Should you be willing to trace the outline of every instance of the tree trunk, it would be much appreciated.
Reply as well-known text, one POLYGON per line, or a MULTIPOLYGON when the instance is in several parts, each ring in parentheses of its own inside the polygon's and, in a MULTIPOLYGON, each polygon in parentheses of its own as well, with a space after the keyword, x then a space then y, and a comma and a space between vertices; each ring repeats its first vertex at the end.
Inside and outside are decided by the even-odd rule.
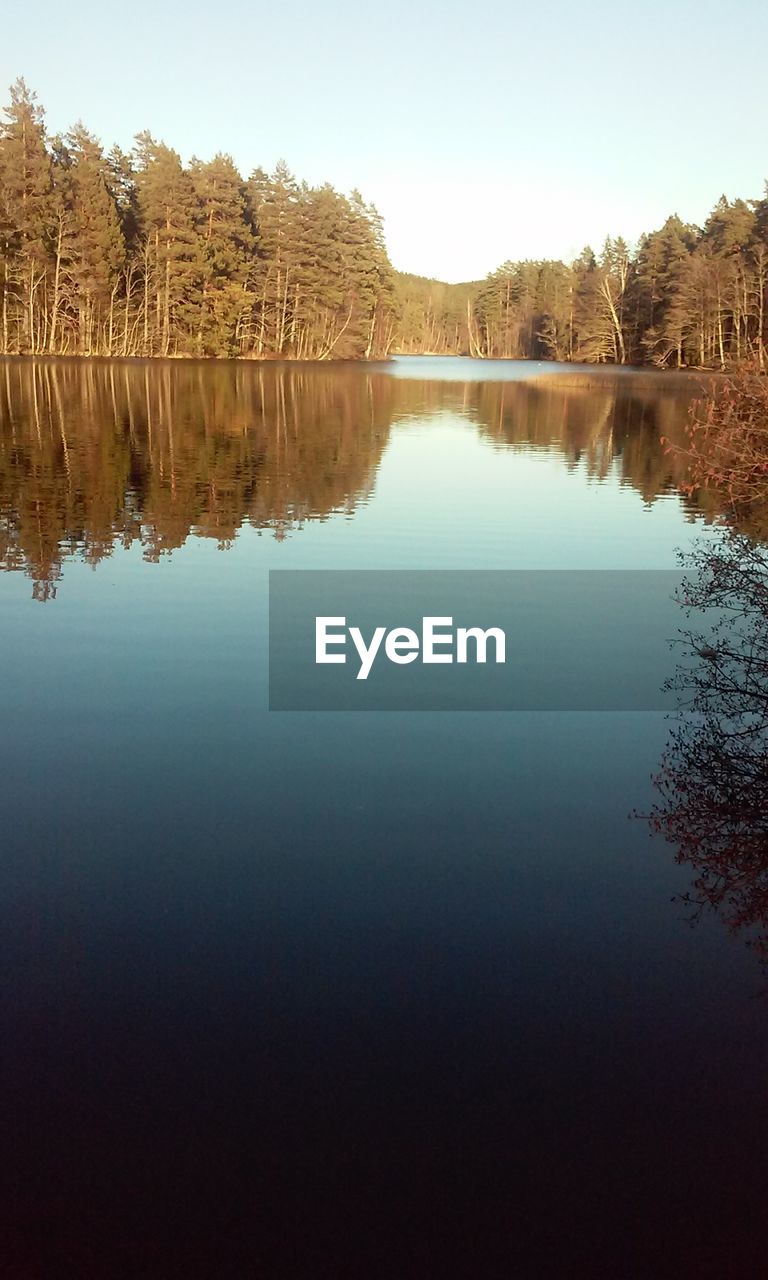
POLYGON ((51 315, 48 349, 55 353, 56 332, 58 319, 62 254, 63 226, 63 214, 59 219, 54 278, 54 292, 51 315))

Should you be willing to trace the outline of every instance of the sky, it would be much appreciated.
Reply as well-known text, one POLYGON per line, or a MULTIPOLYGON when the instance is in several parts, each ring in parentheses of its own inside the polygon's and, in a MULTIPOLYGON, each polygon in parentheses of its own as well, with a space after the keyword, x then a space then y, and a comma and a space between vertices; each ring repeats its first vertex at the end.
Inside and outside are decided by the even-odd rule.
POLYGON ((719 196, 758 198, 768 177, 768 93, 765 88, 764 52, 768 45, 768 4, 763 0, 646 0, 642 5, 600 0, 524 0, 393 0, 385 7, 354 0, 231 1, 217 6, 192 0, 136 0, 131 5, 35 0, 34 6, 15 6, 3 18, 0 46, 0 93, 21 74, 37 93, 52 134, 81 119, 105 144, 130 147, 134 134, 145 128, 189 158, 228 151, 246 176, 257 164, 269 170, 283 157, 299 178, 349 191, 356 187, 383 213, 389 254, 396 268, 451 281, 480 279, 508 258, 574 258, 587 243, 598 249, 607 235, 623 235, 631 244, 673 212, 701 224, 719 196))

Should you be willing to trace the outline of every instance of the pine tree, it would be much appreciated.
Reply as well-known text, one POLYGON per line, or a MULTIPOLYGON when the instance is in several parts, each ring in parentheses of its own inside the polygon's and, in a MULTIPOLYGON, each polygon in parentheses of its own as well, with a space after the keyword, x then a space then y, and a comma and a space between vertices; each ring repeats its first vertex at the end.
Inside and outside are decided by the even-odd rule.
POLYGON ((45 291, 51 261, 56 221, 50 156, 46 147, 43 111, 21 78, 11 87, 11 104, 5 111, 6 121, 0 125, 0 251, 2 257, 2 342, 4 351, 43 351, 47 345, 47 313, 45 291))
POLYGON ((244 184, 230 156, 219 153, 210 162, 192 161, 190 171, 197 202, 197 233, 200 241, 201 281, 199 293, 196 342, 200 354, 230 356, 239 354, 245 341, 247 312, 251 302, 247 286, 250 265, 254 252, 254 236, 246 216, 246 198, 244 184))
POLYGON ((536 337, 542 349, 536 353, 557 360, 569 360, 572 352, 573 303, 574 287, 573 273, 564 263, 557 261, 541 263, 537 294, 537 314, 539 326, 536 337))
POLYGON ((257 170, 249 181, 250 204, 257 224, 258 244, 258 265, 255 272, 255 285, 257 290, 255 348, 256 354, 284 354, 290 327, 289 311, 296 267, 299 192, 297 183, 284 161, 280 161, 271 177, 266 178, 262 170, 257 170))
MULTIPOLYGON (((63 157, 57 166, 61 176, 62 198, 69 210, 65 273, 67 284, 68 304, 75 317, 78 350, 85 354, 112 353, 116 334, 116 298, 126 255, 126 248, 117 204, 108 182, 108 166, 98 141, 79 123, 67 135, 63 157)), ((57 244, 57 259, 61 249, 57 244)))
POLYGON ((633 292, 633 298, 637 329, 637 345, 640 358, 645 357, 662 366, 673 360, 679 368, 683 362, 683 345, 684 327, 681 323, 681 312, 678 302, 687 275, 690 257, 700 236, 698 229, 685 225, 673 214, 660 229, 642 238, 637 256, 633 292))
POLYGON ((197 335, 194 296, 199 287, 203 268, 197 231, 198 207, 191 177, 183 168, 178 154, 164 144, 155 141, 148 132, 136 136, 136 157, 138 209, 144 293, 142 313, 144 337, 144 354, 170 355, 194 349, 197 335))

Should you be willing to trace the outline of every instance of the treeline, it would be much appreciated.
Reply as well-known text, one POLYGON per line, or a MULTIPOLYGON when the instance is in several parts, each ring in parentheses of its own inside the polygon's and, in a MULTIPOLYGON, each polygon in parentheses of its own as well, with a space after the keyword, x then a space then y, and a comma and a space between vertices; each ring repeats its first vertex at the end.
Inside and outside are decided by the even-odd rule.
POLYGON ((390 349, 395 336, 393 278, 378 214, 356 191, 346 198, 328 185, 316 188, 297 182, 283 163, 270 176, 258 168, 245 182, 226 153, 183 166, 179 154, 147 133, 140 134, 130 155, 116 148, 105 155, 97 139, 80 123, 64 137, 48 138, 37 99, 20 79, 13 87, 0 132, 0 350, 5 353, 147 356, 226 356, 322 358, 381 355, 390 349))
POLYGON ((607 239, 599 256, 588 247, 572 265, 557 261, 507 262, 480 284, 444 286, 410 277, 408 311, 402 312, 401 350, 430 350, 437 354, 468 354, 478 357, 536 358, 593 363, 650 364, 660 368, 703 367, 724 368, 750 362, 764 370, 768 362, 766 316, 768 285, 768 196, 761 201, 729 200, 722 196, 702 229, 670 216, 661 229, 644 235, 633 253, 622 239, 607 239))
POLYGON ((468 319, 469 309, 480 287, 477 283, 451 284, 407 273, 396 272, 397 331, 394 345, 398 354, 422 354, 445 355, 470 354, 468 319))
POLYGON ((107 154, 81 123, 63 137, 48 138, 35 96, 18 80, 0 128, 0 353, 144 356, 226 356, 303 359, 374 358, 400 352, 724 368, 746 362, 767 367, 768 201, 720 200, 702 229, 670 216, 660 230, 644 235, 633 253, 621 238, 607 240, 598 256, 588 247, 576 261, 507 262, 482 282, 453 285, 394 272, 387 256, 380 216, 361 196, 298 182, 282 162, 271 175, 258 168, 244 181, 228 154, 183 165, 177 152, 144 132, 129 155, 116 147, 107 154))

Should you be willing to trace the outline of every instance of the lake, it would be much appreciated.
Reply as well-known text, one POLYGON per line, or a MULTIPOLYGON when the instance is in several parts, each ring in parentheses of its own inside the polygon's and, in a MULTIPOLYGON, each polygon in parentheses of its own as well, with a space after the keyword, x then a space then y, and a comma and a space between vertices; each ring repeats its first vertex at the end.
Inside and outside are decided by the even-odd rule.
POLYGON ((680 498, 681 464, 659 439, 681 440, 697 379, 624 370, 412 357, 369 366, 0 359, 0 768, 5 1252, 7 1275, 369 1280, 759 1275, 764 1249, 768 1042, 764 972, 714 912, 692 926, 682 901, 693 875, 643 821, 670 726, 660 712, 269 712, 267 577, 270 569, 675 569, 676 551, 712 534, 713 501, 680 498))

